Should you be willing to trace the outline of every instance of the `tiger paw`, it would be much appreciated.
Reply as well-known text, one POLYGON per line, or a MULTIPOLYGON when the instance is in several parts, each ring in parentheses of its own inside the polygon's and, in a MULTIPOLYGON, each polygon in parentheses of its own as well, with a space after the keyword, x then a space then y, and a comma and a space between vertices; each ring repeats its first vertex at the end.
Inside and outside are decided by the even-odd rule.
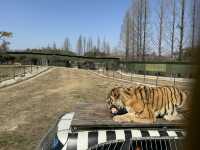
POLYGON ((179 114, 177 115, 165 115, 164 118, 165 119, 169 121, 179 120, 183 120, 184 119, 183 115, 179 114))
POLYGON ((121 123, 122 122, 121 117, 117 116, 114 116, 113 119, 113 121, 121 123))
POLYGON ((120 116, 114 116, 113 119, 115 122, 121 123, 130 122, 127 118, 124 118, 120 116))

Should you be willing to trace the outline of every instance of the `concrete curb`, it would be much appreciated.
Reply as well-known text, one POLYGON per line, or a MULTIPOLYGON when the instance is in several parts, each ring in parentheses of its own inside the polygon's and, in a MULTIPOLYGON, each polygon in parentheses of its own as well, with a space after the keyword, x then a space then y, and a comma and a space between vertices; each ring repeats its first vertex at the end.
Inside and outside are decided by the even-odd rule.
POLYGON ((1 89, 15 85, 23 82, 34 78, 45 72, 46 72, 52 69, 52 67, 49 67, 37 73, 32 75, 32 76, 22 79, 21 79, 17 81, 17 80, 14 82, 6 85, 0 86, 0 90, 1 89))

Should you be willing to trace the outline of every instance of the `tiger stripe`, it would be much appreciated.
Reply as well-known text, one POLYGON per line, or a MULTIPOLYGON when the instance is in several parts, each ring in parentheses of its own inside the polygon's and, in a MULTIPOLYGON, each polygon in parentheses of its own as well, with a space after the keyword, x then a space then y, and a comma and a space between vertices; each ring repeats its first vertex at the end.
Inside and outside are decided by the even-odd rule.
POLYGON ((177 103, 178 99, 177 101, 176 89, 177 88, 173 87, 174 91, 175 103, 176 105, 177 103))
POLYGON ((156 94, 155 105, 155 111, 159 110, 158 106, 159 94, 159 89, 154 89, 156 90, 156 94))
POLYGON ((174 108, 171 101, 172 101, 171 97, 172 99, 172 93, 171 89, 167 86, 166 88, 168 92, 168 101, 169 105, 168 110, 168 114, 172 114, 171 115, 173 114, 173 110, 174 108), (170 112, 170 110, 171 110, 171 111, 170 112))
POLYGON ((172 98, 171 103, 172 101, 172 109, 171 116, 173 114, 175 110, 173 109, 175 109, 174 104, 175 106, 175 100, 174 102, 175 97, 173 93, 173 88, 171 86, 170 89, 172 96, 171 96, 172 98))

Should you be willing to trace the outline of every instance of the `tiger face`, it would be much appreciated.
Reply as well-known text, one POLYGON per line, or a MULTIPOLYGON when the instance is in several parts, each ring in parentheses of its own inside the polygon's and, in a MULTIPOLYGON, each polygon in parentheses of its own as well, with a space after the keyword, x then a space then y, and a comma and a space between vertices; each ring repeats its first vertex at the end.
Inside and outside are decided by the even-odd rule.
POLYGON ((109 108, 115 107, 118 111, 123 111, 125 108, 126 110, 126 108, 123 102, 123 98, 121 94, 121 93, 124 89, 121 87, 116 87, 118 88, 113 88, 109 94, 108 93, 107 99, 106 101, 109 108))

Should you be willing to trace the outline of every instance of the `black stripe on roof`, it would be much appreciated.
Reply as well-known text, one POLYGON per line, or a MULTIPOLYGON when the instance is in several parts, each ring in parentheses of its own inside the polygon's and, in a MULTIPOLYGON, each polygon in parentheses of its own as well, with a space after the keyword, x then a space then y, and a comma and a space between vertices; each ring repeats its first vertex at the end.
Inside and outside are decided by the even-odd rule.
POLYGON ((149 137, 150 136, 147 130, 141 130, 142 137, 149 137))
POLYGON ((161 137, 165 137, 169 135, 168 134, 167 132, 163 130, 159 130, 159 133, 161 137))
POLYGON ((88 135, 88 146, 89 148, 93 146, 98 144, 98 132, 89 132, 88 135))
POLYGON ((107 141, 116 140, 116 136, 115 131, 106 131, 107 141))
POLYGON ((132 134, 130 130, 125 130, 124 132, 125 136, 126 141, 127 140, 132 138, 132 134))
POLYGON ((180 137, 184 137, 183 133, 180 131, 176 131, 177 136, 180 137))
POLYGON ((70 134, 69 132, 67 146, 67 150, 77 150, 77 143, 78 133, 74 133, 70 134))

